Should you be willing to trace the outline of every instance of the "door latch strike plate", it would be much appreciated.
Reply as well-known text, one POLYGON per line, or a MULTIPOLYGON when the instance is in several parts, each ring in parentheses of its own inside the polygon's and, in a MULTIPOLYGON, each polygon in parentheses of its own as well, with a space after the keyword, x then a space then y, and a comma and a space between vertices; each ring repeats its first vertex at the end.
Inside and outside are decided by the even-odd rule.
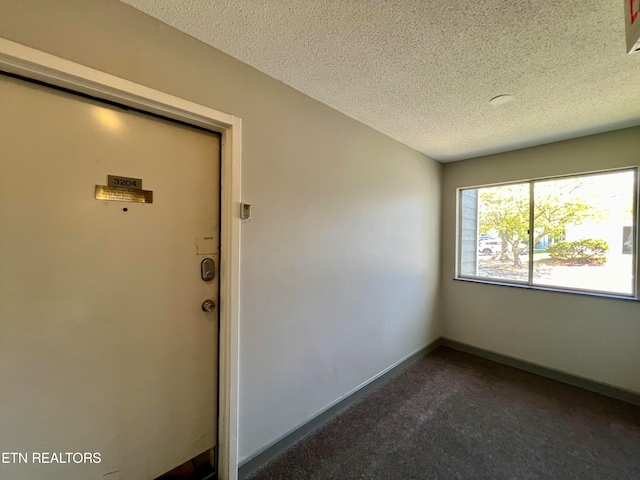
POLYGON ((251 204, 242 203, 241 208, 241 219, 244 220, 249 220, 251 216, 251 204))

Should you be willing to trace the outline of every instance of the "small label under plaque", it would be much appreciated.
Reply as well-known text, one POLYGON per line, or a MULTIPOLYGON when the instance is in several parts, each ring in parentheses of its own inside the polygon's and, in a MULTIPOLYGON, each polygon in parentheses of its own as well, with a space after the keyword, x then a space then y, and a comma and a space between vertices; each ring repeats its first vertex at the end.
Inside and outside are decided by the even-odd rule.
POLYGON ((122 201, 126 202, 147 203, 153 203, 153 191, 142 190, 131 188, 114 187, 106 186, 96 185, 95 192, 95 198, 99 200, 122 201))
POLYGON ((108 175, 108 187, 122 187, 135 189, 142 190, 142 179, 133 178, 110 175, 108 175))

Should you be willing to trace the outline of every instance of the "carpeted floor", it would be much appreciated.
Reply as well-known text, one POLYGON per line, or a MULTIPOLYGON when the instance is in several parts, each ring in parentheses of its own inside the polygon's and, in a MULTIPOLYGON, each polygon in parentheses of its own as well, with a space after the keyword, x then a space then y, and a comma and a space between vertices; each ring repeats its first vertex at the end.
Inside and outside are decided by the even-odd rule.
POLYGON ((400 480, 435 479, 522 479, 631 480, 640 479, 640 407, 443 347, 440 347, 327 423, 249 477, 253 480, 353 479, 400 480))

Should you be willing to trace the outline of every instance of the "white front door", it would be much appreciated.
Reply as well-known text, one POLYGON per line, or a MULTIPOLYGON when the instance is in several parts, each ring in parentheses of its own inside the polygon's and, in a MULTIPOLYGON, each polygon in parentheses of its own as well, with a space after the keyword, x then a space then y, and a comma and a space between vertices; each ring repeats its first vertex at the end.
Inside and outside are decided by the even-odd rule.
POLYGON ((0 456, 0 479, 131 480, 152 479, 216 445, 218 310, 202 311, 203 300, 218 302, 220 164, 220 139, 216 134, 9 77, 0 75, 0 456), (140 179, 142 190, 152 191, 152 204, 96 199, 96 185, 108 186, 108 175, 140 179), (206 282, 201 276, 201 263, 206 257, 214 260, 215 278, 206 282))

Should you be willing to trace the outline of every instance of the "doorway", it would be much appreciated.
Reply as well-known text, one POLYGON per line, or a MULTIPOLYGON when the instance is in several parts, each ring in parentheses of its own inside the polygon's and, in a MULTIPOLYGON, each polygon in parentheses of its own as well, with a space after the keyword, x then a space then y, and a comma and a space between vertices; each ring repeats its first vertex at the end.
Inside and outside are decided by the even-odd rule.
POLYGON ((154 478, 215 446, 217 429, 218 307, 220 251, 220 135, 8 76, 0 76, 0 293, 0 383, 4 405, 0 412, 3 449, 27 454, 28 462, 2 465, 11 478, 91 478, 99 474, 110 480, 154 478), (213 279, 204 279, 203 262, 214 265, 213 279), (98 186, 114 193, 107 199, 98 195, 98 186), (215 306, 204 312, 203 303, 209 299, 215 306), (117 185, 116 179, 135 184, 117 185))

